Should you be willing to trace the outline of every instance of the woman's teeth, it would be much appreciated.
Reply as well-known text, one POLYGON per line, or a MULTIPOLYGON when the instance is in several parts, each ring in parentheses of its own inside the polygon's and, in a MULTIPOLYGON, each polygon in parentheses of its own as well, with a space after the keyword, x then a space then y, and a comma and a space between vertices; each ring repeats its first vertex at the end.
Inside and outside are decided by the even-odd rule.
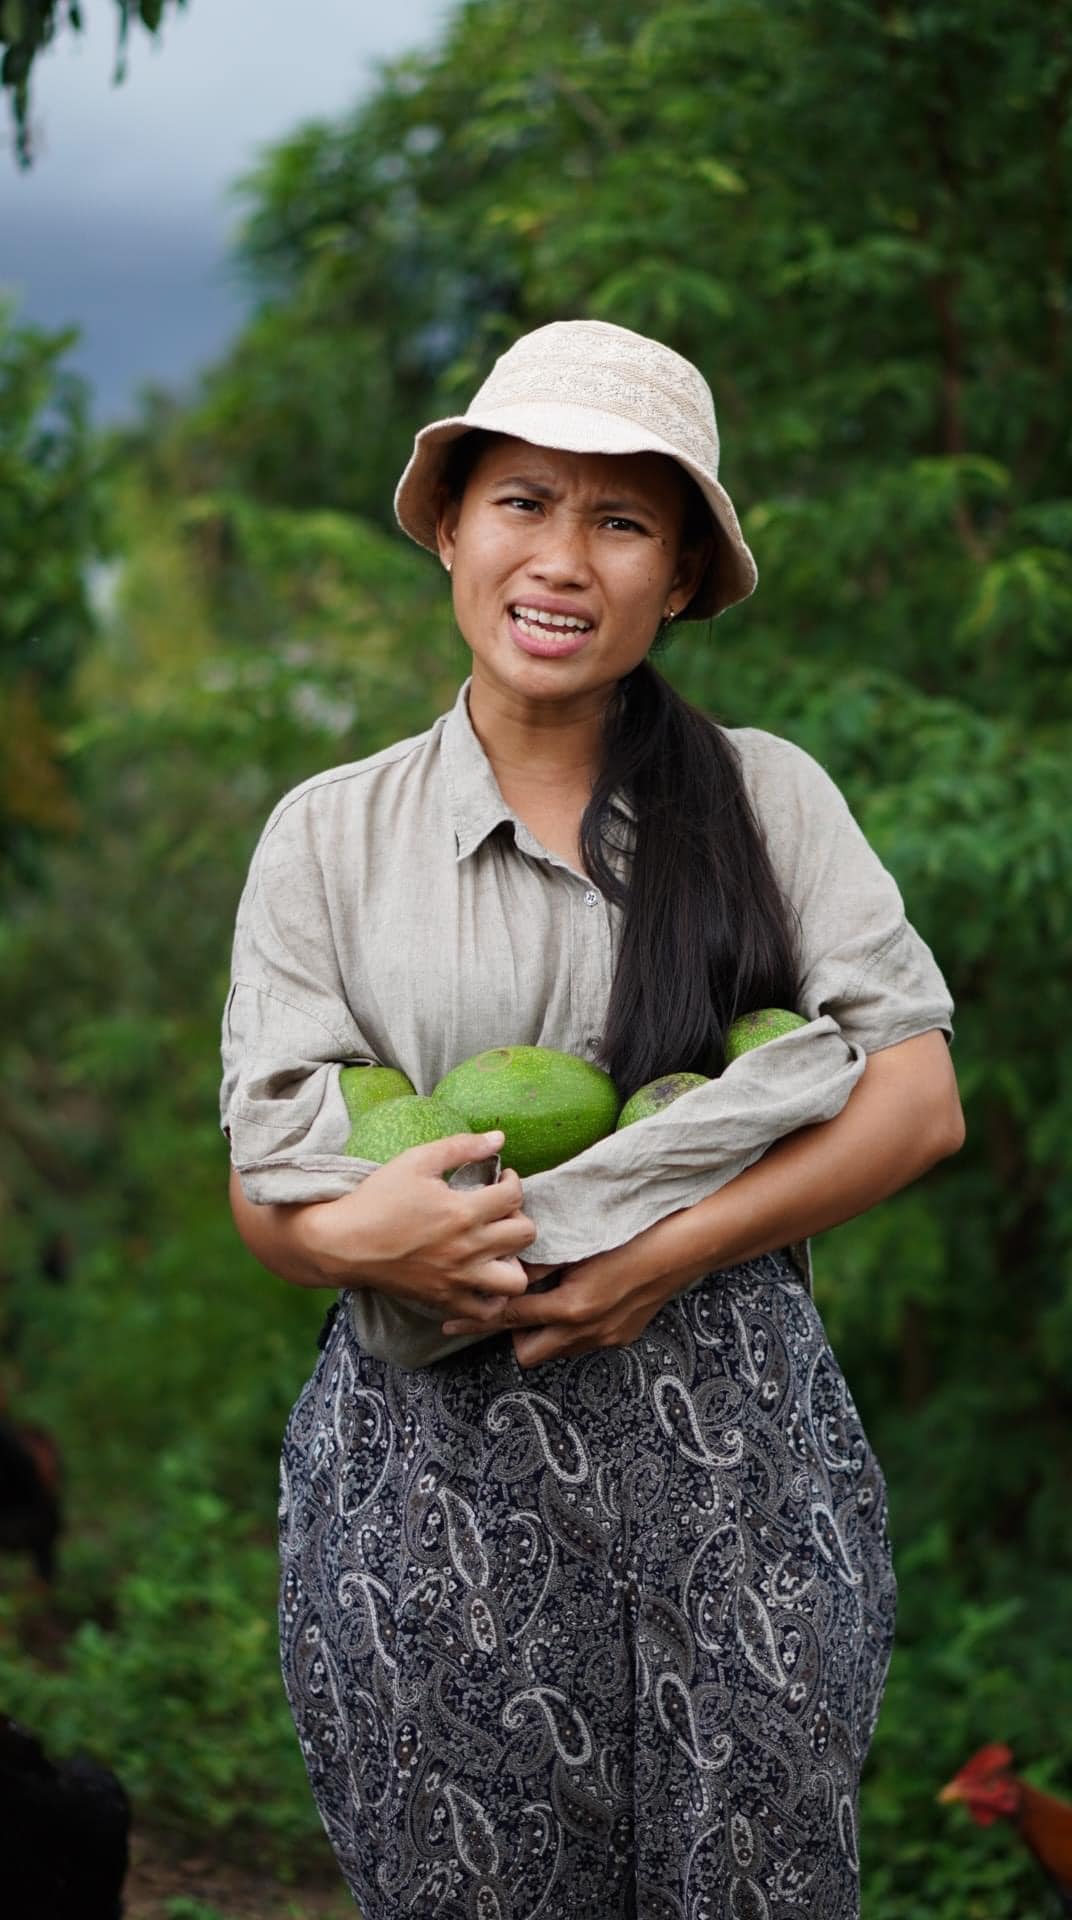
POLYGON ((567 632, 582 632, 590 630, 592 623, 580 617, 546 612, 538 609, 515 605, 510 611, 514 621, 523 632, 536 635, 550 631, 567 632))

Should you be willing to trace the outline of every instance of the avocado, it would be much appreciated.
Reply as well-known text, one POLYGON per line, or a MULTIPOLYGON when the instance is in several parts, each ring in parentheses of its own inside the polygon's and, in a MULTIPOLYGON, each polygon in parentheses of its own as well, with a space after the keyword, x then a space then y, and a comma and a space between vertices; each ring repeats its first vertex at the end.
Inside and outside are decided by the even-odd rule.
POLYGON ((394 1067, 370 1066, 343 1066, 339 1076, 339 1086, 345 1102, 351 1128, 364 1113, 383 1102, 406 1096, 415 1096, 416 1090, 406 1076, 394 1067))
POLYGON ((768 1008, 743 1015, 730 1026, 726 1041, 726 1061, 727 1065, 744 1053, 773 1039, 810 1023, 796 1013, 777 1008, 768 1008))
POLYGON ((453 1134, 471 1131, 462 1113, 438 1098, 409 1095, 385 1101, 372 1107, 358 1118, 352 1129, 344 1152, 349 1156, 382 1164, 411 1147, 431 1142, 453 1134))
POLYGON ((657 1114, 693 1087, 708 1083, 708 1076, 689 1072, 678 1072, 661 1076, 638 1089, 625 1104, 618 1119, 616 1131, 637 1121, 657 1114))
POLYGON ((434 1098, 444 1098, 465 1114, 469 1127, 478 1132, 500 1127, 505 1135, 500 1161, 523 1177, 554 1167, 590 1146, 613 1130, 622 1102, 610 1075, 580 1057, 553 1049, 529 1045, 514 1045, 489 1050, 467 1059, 449 1071, 434 1089, 434 1098))

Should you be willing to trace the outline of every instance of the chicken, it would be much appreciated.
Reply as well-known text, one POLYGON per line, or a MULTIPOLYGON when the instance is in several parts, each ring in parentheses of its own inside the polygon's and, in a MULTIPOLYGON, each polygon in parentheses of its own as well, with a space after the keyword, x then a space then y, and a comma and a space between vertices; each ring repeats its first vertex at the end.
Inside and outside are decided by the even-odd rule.
POLYGON ((30 1550, 40 1579, 50 1581, 54 1573, 55 1543, 61 1524, 59 1492, 61 1473, 59 1453, 53 1438, 42 1428, 17 1423, 0 1414, 0 1550, 30 1550))
POLYGON ((47 1758, 37 1738, 15 1722, 0 1715, 0 1805, 3 1809, 3 1910, 8 1920, 122 1920, 122 1885, 127 1871, 131 1803, 116 1774, 79 1755, 57 1766, 47 1758))
POLYGON ((963 1801, 976 1823, 986 1826, 1003 1817, 1011 1822, 1047 1874, 1060 1897, 1064 1914, 1072 1916, 1072 1803, 1038 1789, 1014 1774, 1012 1751, 1004 1744, 990 1744, 980 1749, 937 1795, 939 1802, 963 1801))

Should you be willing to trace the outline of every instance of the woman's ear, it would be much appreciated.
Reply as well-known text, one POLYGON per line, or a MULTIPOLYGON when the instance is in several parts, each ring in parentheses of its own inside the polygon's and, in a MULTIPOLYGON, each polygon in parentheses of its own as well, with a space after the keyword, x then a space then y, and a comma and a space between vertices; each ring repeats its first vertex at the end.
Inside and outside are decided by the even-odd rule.
POLYGON ((441 495, 437 512, 436 533, 437 547, 441 561, 448 573, 452 570, 458 521, 460 513, 460 502, 441 495))
POLYGON ((712 535, 695 544, 681 549, 672 587, 672 592, 680 610, 684 610, 696 593, 709 563, 714 555, 716 543, 712 535))

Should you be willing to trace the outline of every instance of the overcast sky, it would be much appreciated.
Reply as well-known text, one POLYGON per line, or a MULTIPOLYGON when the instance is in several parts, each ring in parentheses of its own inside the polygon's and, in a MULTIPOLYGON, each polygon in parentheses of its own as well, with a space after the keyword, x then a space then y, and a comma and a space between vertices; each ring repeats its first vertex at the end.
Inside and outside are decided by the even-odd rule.
POLYGON ((132 25, 125 82, 112 87, 118 12, 112 0, 82 0, 88 25, 80 36, 64 30, 34 68, 32 87, 33 168, 26 174, 16 167, 8 101, 0 101, 0 287, 16 296, 18 318, 49 328, 78 324, 83 340, 62 361, 90 378, 97 423, 122 417, 142 379, 179 388, 197 366, 215 357, 243 317, 242 295, 226 265, 227 238, 238 217, 225 189, 269 145, 307 119, 332 117, 353 105, 374 83, 376 62, 437 40, 451 0, 392 0, 387 8, 357 0, 188 0, 184 12, 168 10, 156 42, 132 25))

